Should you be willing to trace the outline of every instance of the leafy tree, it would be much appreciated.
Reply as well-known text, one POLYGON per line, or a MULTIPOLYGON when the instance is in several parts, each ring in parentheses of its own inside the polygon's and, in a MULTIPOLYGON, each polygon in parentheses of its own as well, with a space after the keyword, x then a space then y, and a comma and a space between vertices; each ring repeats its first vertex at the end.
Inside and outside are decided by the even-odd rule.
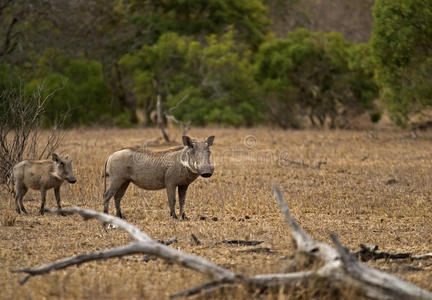
POLYGON ((379 0, 375 3, 373 12, 375 21, 371 41, 373 58, 376 64, 376 77, 381 90, 380 98, 394 120, 399 124, 404 124, 408 121, 410 112, 418 112, 432 104, 432 86, 431 82, 432 74, 432 2, 420 0, 379 0))
POLYGON ((325 34, 318 32, 314 33, 304 29, 298 29, 290 34, 284 39, 277 39, 263 44, 256 56, 257 81, 261 83, 262 96, 268 107, 271 119, 283 127, 300 127, 302 122, 301 116, 307 116, 313 126, 322 126, 330 119, 330 127, 347 126, 349 115, 372 107, 372 102, 376 94, 377 90, 372 77, 372 72, 358 61, 367 57, 367 48, 363 45, 357 46, 346 41, 340 34, 334 33, 325 34))
POLYGON ((98 62, 79 59, 71 59, 64 56, 58 56, 50 59, 48 54, 41 58, 40 62, 40 72, 47 75, 34 79, 28 84, 27 88, 30 92, 42 84, 45 88, 46 92, 56 91, 45 108, 45 126, 51 126, 57 119, 67 115, 64 125, 69 126, 78 124, 82 125, 106 121, 110 116, 110 109, 111 93, 108 85, 104 80, 102 74, 102 65, 98 62), (43 70, 49 68, 49 72, 43 70))
POLYGON ((119 9, 122 8, 128 12, 137 28, 141 36, 150 36, 150 43, 156 42, 163 33, 170 32, 176 32, 181 35, 191 35, 197 37, 202 37, 209 34, 222 34, 228 26, 234 26, 243 42, 245 42, 256 47, 261 43, 268 32, 270 23, 267 14, 267 9, 262 0, 173 0, 159 1, 147 0, 143 1, 139 0, 132 0, 127 2, 127 7, 118 4, 119 9))
POLYGON ((189 37, 181 36, 175 33, 168 33, 161 36, 157 43, 151 46, 145 46, 137 53, 126 55, 121 59, 120 64, 129 76, 131 85, 139 102, 143 104, 148 116, 158 94, 166 101, 166 107, 177 107, 172 111, 176 117, 184 121, 191 121, 198 125, 213 124, 222 124, 238 126, 245 125, 252 125, 259 120, 258 106, 253 75, 253 67, 251 63, 251 53, 234 39, 233 32, 229 31, 219 39, 214 35, 207 36, 206 44, 195 41, 189 37))

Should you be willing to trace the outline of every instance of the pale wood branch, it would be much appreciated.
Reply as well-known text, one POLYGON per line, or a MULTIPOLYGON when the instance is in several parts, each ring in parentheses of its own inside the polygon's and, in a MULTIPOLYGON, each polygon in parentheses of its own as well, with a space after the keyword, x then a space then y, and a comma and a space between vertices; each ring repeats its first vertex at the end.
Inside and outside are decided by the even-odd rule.
MULTIPOLYGON (((152 240, 149 236, 131 224, 114 216, 84 208, 73 207, 60 210, 48 210, 48 212, 60 213, 64 215, 80 214, 85 220, 95 218, 105 224, 111 224, 129 233, 129 234, 138 241, 128 245, 117 248, 94 252, 87 254, 83 254, 60 260, 56 262, 38 267, 15 270, 12 272, 22 272, 26 273, 30 276, 40 275, 55 270, 65 268, 72 265, 75 265, 94 260, 116 257, 132 254, 139 254, 137 253, 152 255, 210 276, 219 280, 233 280, 237 278, 237 275, 199 256, 184 253, 152 240)), ((28 277, 21 282, 25 283, 28 277)))
POLYGON ((297 247, 297 251, 304 252, 308 254, 318 258, 324 261, 332 261, 337 260, 339 256, 337 252, 331 247, 327 244, 315 241, 297 222, 290 214, 288 204, 284 200, 282 195, 278 187, 275 185, 273 186, 276 200, 280 207, 281 211, 292 230, 291 234, 294 240, 297 247))
POLYGON ((297 252, 313 257, 322 261, 324 265, 316 270, 307 270, 283 274, 260 274, 253 276, 245 276, 236 274, 201 257, 181 252, 153 240, 134 226, 116 217, 90 210, 74 207, 54 212, 68 214, 79 214, 86 219, 94 218, 105 224, 109 223, 129 233, 136 241, 124 246, 75 256, 37 267, 18 270, 13 272, 23 272, 28 274, 23 283, 31 276, 47 273, 51 271, 65 268, 71 265, 77 265, 89 261, 140 253, 156 256, 165 260, 211 276, 214 280, 172 295, 170 297, 184 297, 194 295, 203 292, 207 294, 229 286, 243 285, 249 289, 264 288, 272 286, 291 286, 300 281, 322 278, 333 284, 340 286, 350 286, 367 296, 376 299, 432 299, 432 293, 400 279, 394 276, 362 264, 344 247, 335 234, 330 235, 335 247, 314 240, 298 223, 291 215, 287 204, 284 200, 279 188, 274 186, 275 197, 286 220, 292 229, 291 234, 297 246, 297 252))
POLYGON ((371 260, 386 259, 402 259, 417 260, 421 260, 432 259, 432 253, 428 253, 419 255, 415 255, 410 252, 397 252, 377 251, 379 246, 375 245, 367 246, 363 244, 360 244, 360 248, 353 253, 357 257, 364 262, 371 260))
POLYGON ((46 209, 45 212, 67 215, 79 214, 86 220, 92 219, 96 219, 100 221, 103 225, 110 224, 123 230, 131 235, 131 237, 138 241, 151 241, 152 239, 146 234, 140 230, 135 226, 129 223, 124 220, 111 215, 89 209, 85 209, 74 206, 69 208, 58 210, 46 209))
POLYGON ((202 293, 200 292, 204 292, 207 294, 229 286, 233 286, 237 283, 233 280, 215 280, 197 286, 195 287, 190 288, 170 295, 170 298, 187 297, 193 296, 202 293))
POLYGON ((331 238, 343 262, 343 267, 347 273, 352 279, 357 281, 356 285, 364 291, 368 295, 380 295, 380 299, 432 299, 432 293, 422 289, 408 282, 402 280, 397 277, 359 263, 340 242, 336 235, 331 234, 331 238))
POLYGON ((276 199, 280 206, 281 210, 292 229, 292 235, 298 247, 297 251, 319 258, 326 264, 316 271, 316 275, 338 283, 354 286, 368 296, 377 299, 432 299, 432 293, 402 280, 397 277, 359 263, 353 255, 344 247, 335 234, 329 235, 336 247, 334 248, 324 243, 314 241, 300 226, 294 219, 289 212, 288 206, 284 200, 279 188, 275 185, 274 190, 276 199))
POLYGON ((23 284, 31 277, 33 276, 45 274, 55 270, 65 269, 66 268, 73 265, 79 265, 86 262, 98 260, 103 259, 107 259, 115 257, 120 257, 133 254, 141 253, 137 243, 135 242, 129 244, 118 247, 100 251, 97 251, 85 254, 81 254, 74 256, 62 259, 52 263, 42 265, 38 267, 32 268, 27 268, 15 270, 11 272, 18 273, 25 273, 29 274, 23 279, 19 283, 23 284))

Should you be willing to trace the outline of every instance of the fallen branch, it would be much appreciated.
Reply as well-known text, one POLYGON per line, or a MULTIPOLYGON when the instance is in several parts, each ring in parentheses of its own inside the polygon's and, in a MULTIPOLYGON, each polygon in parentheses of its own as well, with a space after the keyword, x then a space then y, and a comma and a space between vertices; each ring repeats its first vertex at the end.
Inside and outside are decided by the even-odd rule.
POLYGON ((191 234, 191 237, 195 244, 195 245, 199 246, 197 245, 201 245, 201 243, 199 239, 193 234, 191 234))
POLYGON ((360 248, 352 254, 355 256, 361 260, 361 261, 366 262, 370 260, 387 259, 404 259, 417 260, 432 259, 432 253, 428 253, 421 255, 415 255, 409 252, 402 253, 394 252, 389 252, 383 251, 377 252, 378 248, 378 245, 367 246, 363 244, 360 244, 360 248))
POLYGON ((205 293, 210 293, 216 290, 229 286, 233 286, 236 284, 235 281, 231 280, 216 280, 188 289, 184 290, 174 294, 170 295, 170 298, 187 297, 199 294, 203 291, 207 292, 205 293))
POLYGON ((104 224, 111 224, 129 233, 136 241, 120 247, 75 256, 52 263, 33 268, 28 268, 12 271, 29 274, 20 282, 25 283, 30 277, 47 273, 53 270, 57 270, 90 261, 134 254, 144 254, 156 256, 165 260, 211 276, 213 280, 204 284, 171 295, 171 297, 182 297, 194 295, 203 292, 207 294, 224 288, 239 285, 243 285, 249 289, 263 289, 273 286, 293 286, 298 283, 306 280, 323 279, 336 286, 350 286, 362 292, 365 296, 376 299, 432 299, 432 293, 402 280, 397 277, 359 263, 340 242, 336 235, 330 234, 335 247, 314 240, 297 222, 290 214, 289 208, 277 186, 274 186, 275 197, 285 218, 292 230, 291 234, 296 246, 296 252, 323 262, 322 266, 316 270, 309 270, 280 274, 263 274, 252 276, 245 276, 236 274, 201 257, 184 253, 152 240, 149 236, 131 224, 115 217, 94 211, 75 207, 64 209, 55 213, 74 214, 79 214, 87 220, 93 218, 97 219, 104 224))
POLYGON ((240 250, 239 252, 244 253, 269 253, 273 254, 277 252, 267 247, 256 247, 258 248, 253 248, 244 250, 240 250))
POLYGON ((432 293, 400 279, 394 276, 369 267, 358 262, 340 242, 336 235, 330 234, 336 249, 324 243, 314 241, 299 225, 290 214, 288 206, 284 200, 277 186, 274 186, 275 196, 287 221, 293 229, 292 235, 298 248, 297 250, 311 256, 316 257, 325 262, 325 265, 316 271, 316 275, 334 282, 356 287, 369 297, 377 299, 432 299, 432 293))
POLYGON ((223 240, 215 244, 226 244, 238 246, 253 246, 258 245, 264 242, 265 241, 258 241, 240 240, 223 240))
MULTIPOLYGON (((131 224, 119 218, 106 214, 87 209, 83 209, 76 207, 63 209, 54 213, 62 213, 66 215, 79 214, 86 220, 94 218, 100 221, 104 224, 112 224, 129 233, 137 242, 116 248, 79 255, 64 259, 59 260, 53 263, 33 268, 27 268, 11 271, 17 273, 26 273, 30 276, 42 275, 51 271, 65 268, 74 265, 79 265, 85 262, 96 260, 135 254, 146 254, 155 256, 191 269, 210 276, 218 280, 234 280, 237 275, 199 256, 184 253, 152 240, 149 236, 131 224)), ((22 282, 23 284, 29 279, 25 278, 22 282)))
POLYGON ((171 238, 166 241, 162 240, 158 240, 158 243, 164 244, 164 245, 168 246, 174 243, 177 243, 178 241, 177 237, 173 237, 171 238))
POLYGON ((127 245, 126 245, 101 251, 97 251, 86 254, 82 254, 59 260, 53 263, 47 264, 34 268, 27 268, 18 270, 14 270, 11 272, 18 273, 26 273, 28 274, 24 279, 20 280, 20 284, 24 284, 29 278, 33 276, 40 275, 48 273, 53 270, 59 270, 64 269, 72 265, 79 265, 86 262, 117 257, 122 257, 122 256, 140 253, 140 250, 137 243, 132 243, 127 245))

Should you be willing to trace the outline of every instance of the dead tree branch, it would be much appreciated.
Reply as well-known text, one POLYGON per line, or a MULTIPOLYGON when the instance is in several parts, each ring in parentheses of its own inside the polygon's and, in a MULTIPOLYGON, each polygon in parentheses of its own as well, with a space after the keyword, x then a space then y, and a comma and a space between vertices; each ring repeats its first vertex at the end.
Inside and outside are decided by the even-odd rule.
POLYGON ((164 138, 165 142, 169 143, 170 141, 169 137, 165 130, 164 117, 162 106, 162 103, 160 95, 158 95, 157 98, 157 122, 164 138))
POLYGON ((27 273, 27 276, 20 280, 20 284, 23 284, 32 276, 45 274, 50 272, 53 270, 59 270, 64 269, 72 265, 79 265, 86 262, 98 260, 103 259, 115 258, 133 254, 142 253, 138 243, 131 243, 129 244, 118 247, 105 250, 92 252, 87 254, 82 254, 62 259, 57 261, 53 263, 45 264, 35 268, 27 268, 19 270, 15 270, 12 272, 21 273, 27 273))
POLYGON ((171 120, 180 126, 180 128, 182 135, 183 136, 187 135, 187 132, 190 128, 191 123, 190 121, 186 122, 186 124, 182 121, 177 119, 173 114, 173 111, 179 107, 182 103, 188 99, 189 95, 185 95, 181 100, 177 102, 177 104, 169 109, 169 113, 166 114, 166 118, 171 120))
POLYGON ((20 282, 25 283, 29 277, 47 273, 51 271, 65 268, 71 265, 77 265, 89 261, 140 253, 156 256, 165 260, 211 276, 213 280, 204 284, 171 295, 172 298, 190 296, 203 292, 207 294, 223 288, 239 285, 243 285, 250 289, 260 289, 272 286, 291 286, 302 281, 320 278, 326 280, 331 284, 337 286, 350 286, 361 292, 368 297, 376 299, 432 299, 432 293, 402 280, 397 277, 359 263, 340 242, 336 235, 330 234, 335 247, 314 240, 298 223, 290 214, 289 208, 277 186, 274 186, 275 197, 286 220, 292 230, 291 234, 295 243, 297 253, 314 258, 325 264, 316 270, 307 270, 295 272, 278 274, 261 274, 249 277, 233 273, 201 257, 181 252, 153 240, 135 226, 113 216, 86 209, 74 207, 54 212, 66 214, 80 214, 85 220, 94 218, 105 224, 111 224, 129 233, 136 241, 120 247, 75 256, 52 263, 33 268, 27 268, 13 271, 29 274, 20 282))
MULTIPOLYGON (((53 263, 34 268, 27 268, 12 271, 18 273, 27 273, 29 277, 44 274, 53 270, 62 269, 72 265, 78 265, 90 261, 100 259, 116 257, 138 253, 152 255, 183 266, 207 275, 219 280, 234 280, 237 275, 201 257, 181 252, 153 240, 146 234, 131 224, 119 218, 106 214, 87 209, 82 209, 77 207, 73 207, 54 212, 68 215, 79 214, 86 220, 95 218, 104 224, 111 224, 129 233, 137 241, 126 246, 74 256, 69 258, 59 260, 53 263), (113 255, 117 252, 118 256, 113 255)), ((21 282, 26 283, 27 279, 21 282)), ((49 213, 54 211, 47 210, 49 213)))
POLYGON ((428 253, 421 255, 414 255, 413 253, 407 252, 403 253, 397 252, 378 251, 378 245, 367 246, 363 244, 360 244, 360 248, 352 254, 361 260, 361 261, 366 262, 370 260, 387 259, 406 259, 415 260, 432 259, 432 253, 428 253))
POLYGON ((358 262, 340 242, 336 235, 330 234, 336 249, 324 243, 314 241, 299 225, 292 217, 289 212, 288 206, 284 200, 277 186, 274 187, 276 198, 287 221, 293 229, 292 235, 298 247, 297 251, 316 257, 325 262, 324 266, 316 271, 317 275, 328 279, 332 281, 354 286, 365 293, 369 297, 377 299, 432 299, 432 293, 402 280, 397 277, 369 267, 358 262))
POLYGON ((9 182, 8 189, 12 191, 11 171, 13 166, 25 158, 32 159, 40 159, 44 156, 47 157, 58 148, 64 135, 61 129, 64 119, 60 120, 53 129, 48 132, 48 136, 45 145, 40 143, 41 137, 39 126, 45 112, 45 107, 56 91, 46 94, 43 86, 39 86, 36 90, 31 93, 25 93, 21 87, 17 88, 8 88, 0 92, 0 183, 5 183, 9 182), (38 149, 42 146, 42 150, 38 149))

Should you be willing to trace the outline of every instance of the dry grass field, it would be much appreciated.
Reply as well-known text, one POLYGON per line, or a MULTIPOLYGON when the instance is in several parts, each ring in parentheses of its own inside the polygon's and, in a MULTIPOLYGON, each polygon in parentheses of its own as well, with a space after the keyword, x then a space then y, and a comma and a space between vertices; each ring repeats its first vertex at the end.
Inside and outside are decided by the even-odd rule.
MULTIPOLYGON (((406 132, 386 130, 377 132, 375 137, 366 131, 285 131, 266 128, 232 130, 234 129, 191 129, 191 137, 217 136, 212 150, 216 173, 210 178, 199 178, 189 187, 186 203, 187 222, 170 219, 165 191, 146 191, 130 186, 122 202, 122 211, 128 220, 156 240, 179 239, 171 247, 202 256, 237 273, 254 274, 280 272, 289 261, 283 257, 294 253, 290 232, 273 197, 272 183, 278 183, 294 217, 316 239, 330 243, 329 233, 333 231, 352 252, 361 244, 378 244, 382 250, 423 254, 432 250, 432 133, 422 133, 414 140, 406 132), (258 240, 265 242, 258 246, 272 248, 272 253, 252 253, 244 250, 257 247, 235 246, 217 243, 227 239, 258 240), (194 243, 192 233, 202 242, 199 246, 194 243)), ((145 263, 138 254, 135 260, 125 258, 93 262, 32 278, 22 287, 17 281, 25 275, 9 272, 14 269, 47 263, 64 257, 125 244, 130 241, 128 234, 116 229, 104 231, 97 221, 84 221, 78 216, 39 215, 40 197, 38 192, 30 191, 23 200, 29 215, 16 215, 11 197, 2 186, 0 190, 0 299, 162 299, 178 291, 203 283, 208 277, 155 258, 145 263)), ((74 205, 102 211, 103 180, 101 176, 104 162, 109 154, 123 147, 143 145, 161 135, 158 130, 87 129, 68 131, 59 154, 69 153, 72 158, 77 183, 73 185, 65 183, 61 190, 63 208, 74 205)), ((432 260, 414 261, 405 260, 391 261, 379 260, 367 264, 395 275, 432 291, 432 260)), ((301 287, 289 294, 283 294, 282 290, 253 297, 265 299, 285 299, 294 295, 299 298, 331 298, 336 295, 317 286, 301 287)), ((240 288, 219 297, 230 298, 248 298, 244 290, 240 288)), ((56 207, 53 191, 48 192, 46 207, 56 207)), ((177 130, 169 132, 179 142, 181 138, 177 130)), ((349 298, 349 291, 345 291, 340 298, 349 298)), ((115 214, 113 201, 109 212, 115 214)))

